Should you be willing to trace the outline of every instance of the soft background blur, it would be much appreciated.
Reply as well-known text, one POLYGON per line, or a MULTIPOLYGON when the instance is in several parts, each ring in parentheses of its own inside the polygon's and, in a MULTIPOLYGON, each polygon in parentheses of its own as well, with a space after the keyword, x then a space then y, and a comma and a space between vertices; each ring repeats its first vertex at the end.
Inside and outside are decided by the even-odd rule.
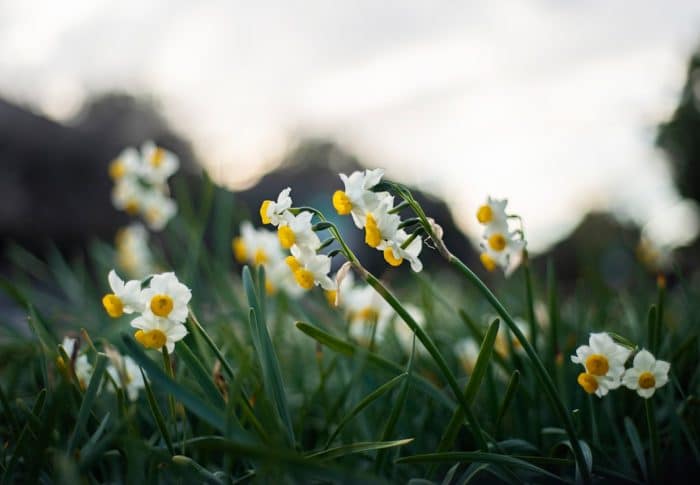
POLYGON ((531 250, 541 253, 567 238, 578 241, 569 251, 604 240, 601 233, 619 230, 627 249, 634 248, 640 233, 666 248, 689 246, 698 235, 698 156, 700 152, 697 103, 700 93, 691 58, 700 38, 700 3, 696 1, 531 1, 482 0, 470 2, 403 1, 399 2, 259 1, 41 2, 0 0, 0 237, 31 246, 49 238, 68 248, 92 236, 110 237, 122 219, 110 206, 106 165, 124 146, 152 138, 179 154, 193 173, 199 162, 216 182, 235 190, 250 190, 240 198, 253 204, 290 184, 297 193, 333 193, 340 180, 317 175, 324 170, 352 169, 353 164, 386 167, 389 178, 412 185, 446 202, 456 225, 475 243, 479 237, 473 214, 487 194, 509 198, 511 211, 524 216, 531 250), (262 176, 283 166, 282 171, 258 186, 262 176))

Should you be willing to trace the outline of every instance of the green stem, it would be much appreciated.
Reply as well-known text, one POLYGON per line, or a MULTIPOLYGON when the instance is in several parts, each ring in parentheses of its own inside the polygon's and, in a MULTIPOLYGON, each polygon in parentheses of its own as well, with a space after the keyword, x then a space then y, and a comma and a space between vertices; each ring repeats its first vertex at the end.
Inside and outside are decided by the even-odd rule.
MULTIPOLYGON (((530 266, 529 253, 524 249, 523 260, 523 267, 525 278, 528 317, 530 328, 530 340, 533 348, 537 349, 538 325, 536 318, 534 307, 534 301, 533 280, 530 266)), ((540 398, 539 393, 533 392, 533 404, 532 408, 535 418, 534 422, 537 432, 536 434, 538 442, 541 442, 542 434, 538 432, 541 428, 540 398)))
POLYGON ((553 409, 560 419, 569 438, 576 462, 579 468, 584 483, 591 483, 591 478, 582 449, 578 440, 572 419, 567 410, 550 375, 549 375, 536 351, 517 326, 512 317, 498 299, 476 274, 471 271, 461 260, 452 254, 443 247, 441 252, 446 254, 449 262, 467 277, 482 294, 501 317, 519 341, 533 364, 535 373, 547 396, 553 409))
POLYGON ((658 477, 660 450, 659 440, 653 401, 651 398, 645 400, 645 408, 648 427, 648 431, 650 442, 650 449, 649 478, 649 483, 657 483, 658 477))
POLYGON ((485 452, 488 449, 477 420, 471 411, 468 401, 459 386, 456 379, 450 370, 446 362, 431 338, 427 334, 417 323, 396 298, 375 276, 368 272, 357 263, 358 269, 369 285, 373 287, 394 309, 413 332, 433 358, 454 394, 460 404, 473 435, 480 449, 485 452))
MULTIPOLYGON (((174 380, 174 373, 171 360, 166 346, 164 345, 162 348, 162 352, 164 367, 165 372, 170 378, 174 380)), ((172 424, 175 432, 174 436, 177 436, 176 422, 175 403, 172 394, 168 394, 168 402, 170 415, 172 424)))

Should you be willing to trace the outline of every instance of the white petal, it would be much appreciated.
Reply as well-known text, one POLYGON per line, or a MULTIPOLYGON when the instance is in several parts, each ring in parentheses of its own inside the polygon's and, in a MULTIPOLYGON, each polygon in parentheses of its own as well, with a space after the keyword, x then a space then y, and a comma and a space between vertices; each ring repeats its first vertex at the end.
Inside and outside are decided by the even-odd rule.
POLYGON ((645 349, 638 352, 633 361, 634 368, 638 370, 649 371, 654 368, 654 365, 656 361, 654 357, 650 352, 645 349))
POLYGON ((117 275, 115 270, 113 268, 108 275, 108 280, 111 288, 114 294, 121 293, 124 288, 124 283, 122 279, 117 275))
POLYGON ((636 391, 640 396, 646 399, 650 398, 654 393, 655 392, 655 388, 653 386, 652 388, 644 389, 640 388, 636 391))

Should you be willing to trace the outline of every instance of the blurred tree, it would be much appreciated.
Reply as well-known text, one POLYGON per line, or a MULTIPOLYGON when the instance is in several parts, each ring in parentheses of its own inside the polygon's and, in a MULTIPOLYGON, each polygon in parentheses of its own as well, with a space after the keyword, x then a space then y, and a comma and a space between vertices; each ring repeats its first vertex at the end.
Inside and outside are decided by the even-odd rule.
POLYGON ((661 124, 658 131, 657 144, 667 153, 672 169, 676 185, 683 196, 700 201, 700 50, 691 57, 688 64, 686 81, 677 107, 671 119, 661 124))

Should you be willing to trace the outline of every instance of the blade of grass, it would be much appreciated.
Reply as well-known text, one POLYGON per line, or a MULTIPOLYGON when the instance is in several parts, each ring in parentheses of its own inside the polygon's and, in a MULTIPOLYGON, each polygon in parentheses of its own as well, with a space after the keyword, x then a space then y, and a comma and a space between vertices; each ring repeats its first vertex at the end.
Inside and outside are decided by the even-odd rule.
POLYGON ((365 442, 358 442, 315 452, 306 455, 307 458, 315 458, 323 461, 332 460, 347 455, 367 451, 387 449, 405 445, 413 441, 415 438, 406 438, 397 440, 387 441, 365 442))
POLYGON ((173 455, 175 454, 171 437, 166 425, 164 418, 156 399, 151 386, 142 368, 140 369, 143 379, 148 403, 162 437, 170 454, 173 455))
POLYGON ((335 430, 328 439, 324 448, 328 449, 330 445, 343 429, 354 417, 380 397, 393 388, 404 379, 408 377, 408 373, 403 373, 391 379, 383 384, 363 398, 352 410, 340 420, 335 430))
MULTIPOLYGON (((294 448, 295 440, 293 426, 288 406, 279 363, 265 321, 264 311, 249 269, 246 265, 243 270, 243 282, 250 306, 249 321, 252 340, 263 375, 264 386, 275 406, 276 411, 284 429, 288 445, 294 448)), ((259 271, 260 284, 264 292, 264 271, 259 271)))
MULTIPOLYGON (((401 366, 382 357, 359 346, 336 337, 312 325, 302 322, 297 322, 296 327, 304 333, 318 342, 336 352, 349 357, 353 357, 359 353, 367 352, 367 361, 377 367, 395 375, 401 374, 405 371, 401 366)), ((418 375, 414 375, 409 378, 425 392, 430 395, 438 402, 450 410, 454 409, 457 405, 430 381, 418 375)))
POLYGON ((516 369, 511 376, 506 389, 503 400, 499 408, 495 425, 495 435, 498 436, 503 419, 514 397, 519 384, 520 372, 516 369))
POLYGON ((79 410, 74 429, 67 443, 67 451, 70 455, 76 447, 78 440, 84 431, 93 405, 105 371, 108 359, 106 355, 98 353, 92 376, 86 390, 79 410))
POLYGON ((627 435, 632 446, 633 453, 640 467, 644 481, 648 480, 647 464, 644 453, 644 449, 638 432, 633 422, 629 417, 624 417, 624 424, 627 435))

